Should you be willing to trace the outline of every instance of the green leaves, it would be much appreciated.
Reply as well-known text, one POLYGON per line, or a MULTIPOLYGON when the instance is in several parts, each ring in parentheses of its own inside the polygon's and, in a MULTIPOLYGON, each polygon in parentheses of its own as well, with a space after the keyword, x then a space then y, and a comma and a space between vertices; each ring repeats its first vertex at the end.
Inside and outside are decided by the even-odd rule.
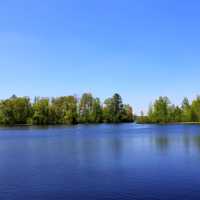
POLYGON ((32 106, 30 102, 30 99, 26 97, 20 97, 12 96, 12 97, 6 100, 1 101, 0 104, 0 123, 8 125, 21 124, 26 124, 29 117, 32 117, 33 112, 32 111, 32 106))
POLYGON ((61 124, 92 123, 111 122, 109 123, 126 122, 133 121, 132 108, 128 105, 123 105, 121 97, 119 94, 115 94, 112 98, 106 100, 104 105, 102 105, 99 98, 95 98, 89 93, 84 93, 79 102, 77 97, 73 96, 64 96, 50 99, 46 98, 35 97, 33 104, 28 97, 18 97, 14 95, 10 98, 0 102, 0 124, 14 125, 19 124, 34 124, 36 125, 61 124))
POLYGON ((150 106, 149 111, 147 116, 142 116, 137 118, 138 123, 167 123, 186 122, 200 122, 200 98, 198 95, 197 98, 193 100, 191 104, 187 98, 184 98, 181 106, 176 106, 170 103, 170 101, 168 97, 160 97, 150 106))
POLYGON ((49 103, 49 99, 47 98, 37 98, 34 104, 33 105, 33 112, 34 110, 33 119, 33 124, 40 125, 44 125, 49 123, 49 110, 50 108, 49 103))
POLYGON ((132 108, 128 105, 123 105, 122 99, 120 95, 118 94, 114 94, 112 98, 109 98, 105 100, 104 105, 103 113, 104 119, 105 122, 110 123, 128 122, 133 122, 133 115, 132 108))

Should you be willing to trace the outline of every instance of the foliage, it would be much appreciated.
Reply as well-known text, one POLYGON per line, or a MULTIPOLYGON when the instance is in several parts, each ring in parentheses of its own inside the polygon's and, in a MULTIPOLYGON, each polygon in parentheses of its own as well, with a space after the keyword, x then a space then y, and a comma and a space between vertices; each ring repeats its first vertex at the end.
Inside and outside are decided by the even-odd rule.
POLYGON ((127 104, 126 103, 123 107, 121 118, 121 121, 124 122, 133 122, 134 121, 133 110, 131 106, 127 104))
POLYGON ((197 98, 193 100, 191 104, 187 98, 184 98, 182 102, 181 106, 176 106, 170 103, 170 101, 168 97, 159 97, 149 108, 148 114, 146 116, 140 115, 142 116, 138 116, 136 121, 139 123, 177 123, 184 122, 182 123, 196 122, 194 123, 200 122, 200 96, 197 96, 197 98))
POLYGON ((49 123, 49 99, 47 98, 36 98, 34 103, 33 106, 34 115, 33 116, 33 123, 39 125, 44 125, 49 123))
POLYGON ((72 96, 65 96, 63 97, 53 98, 52 101, 50 108, 49 122, 52 124, 76 124, 77 122, 77 101, 76 97, 72 96))
POLYGON ((26 97, 21 97, 17 98, 14 94, 11 98, 4 100, 3 99, 0 103, 0 123, 8 125, 21 124, 26 124, 28 120, 28 119, 32 117, 32 107, 30 101, 30 99, 26 97))
POLYGON ((133 113, 132 109, 130 105, 125 105, 123 104, 121 96, 118 94, 114 94, 112 98, 109 98, 105 100, 104 105, 103 111, 104 121, 108 123, 112 123, 127 122, 132 122, 133 120, 133 113))
POLYGON ((88 123, 92 122, 93 108, 93 102, 94 100, 92 94, 88 93, 84 93, 81 98, 79 106, 79 122, 84 123, 88 123))
POLYGON ((25 124, 32 125, 30 124, 41 125, 67 124, 86 123, 98 123, 107 122, 111 123, 126 122, 133 122, 133 115, 131 106, 127 105, 123 105, 121 97, 119 94, 115 94, 112 98, 106 100, 104 105, 102 105, 99 98, 95 98, 89 93, 84 93, 79 101, 75 96, 64 96, 50 99, 46 98, 35 97, 33 104, 28 97, 18 97, 14 95, 10 98, 5 100, 0 101, 0 124, 8 125, 25 124))

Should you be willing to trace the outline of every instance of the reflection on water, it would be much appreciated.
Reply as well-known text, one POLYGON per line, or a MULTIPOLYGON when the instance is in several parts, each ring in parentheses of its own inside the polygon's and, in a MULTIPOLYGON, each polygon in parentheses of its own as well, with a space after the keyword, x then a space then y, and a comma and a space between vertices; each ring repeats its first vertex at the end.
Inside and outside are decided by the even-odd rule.
POLYGON ((151 143, 157 147, 157 150, 162 151, 166 151, 170 149, 171 148, 176 148, 181 146, 181 149, 184 151, 188 151, 188 153, 191 149, 194 150, 199 150, 200 152, 200 132, 195 132, 197 131, 192 132, 189 128, 188 132, 185 132, 184 128, 181 132, 178 132, 178 134, 172 130, 166 131, 164 133, 155 131, 151 136, 151 143))
POLYGON ((199 136, 194 136, 193 138, 193 142, 200 151, 200 136, 198 135, 199 136))
POLYGON ((185 199, 200 199, 199 184, 200 186, 200 176, 199 172, 200 164, 200 126, 194 125, 174 125, 162 126, 150 125, 121 124, 117 125, 82 125, 66 127, 34 127, 0 128, 0 199, 11 200, 20 200, 27 199, 31 200, 56 199, 67 199, 74 200, 85 199, 89 200, 98 199, 121 199, 125 200, 142 199, 185 199))
POLYGON ((170 142, 170 138, 168 136, 164 135, 158 135, 153 137, 155 144, 158 148, 161 152, 162 151, 166 150, 169 146, 170 142))

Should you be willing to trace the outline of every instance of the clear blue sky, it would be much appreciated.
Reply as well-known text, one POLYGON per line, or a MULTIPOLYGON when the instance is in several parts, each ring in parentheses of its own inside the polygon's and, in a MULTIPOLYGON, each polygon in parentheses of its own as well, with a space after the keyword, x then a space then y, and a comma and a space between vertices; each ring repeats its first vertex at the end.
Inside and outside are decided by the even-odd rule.
POLYGON ((184 96, 191 98, 195 97, 200 91, 200 1, 196 0, 116 0, 8 0, 0 2, 0 98, 5 98, 15 94, 21 96, 55 96, 73 94, 80 95, 84 92, 91 92, 102 99, 111 95, 116 92, 120 93, 125 101, 133 106, 136 112, 147 109, 150 102, 161 95, 168 95, 173 102, 179 104, 184 96))

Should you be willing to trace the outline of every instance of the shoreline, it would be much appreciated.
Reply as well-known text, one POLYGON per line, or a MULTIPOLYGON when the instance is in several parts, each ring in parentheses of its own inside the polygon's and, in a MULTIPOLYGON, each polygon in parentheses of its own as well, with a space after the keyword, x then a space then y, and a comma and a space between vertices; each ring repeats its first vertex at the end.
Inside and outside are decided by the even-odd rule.
POLYGON ((200 122, 174 122, 160 123, 151 123, 145 122, 147 123, 143 122, 145 123, 137 123, 136 121, 136 124, 143 124, 158 125, 200 125, 200 122))
POLYGON ((50 127, 63 126, 70 126, 87 125, 117 125, 123 124, 142 125, 200 125, 200 122, 177 122, 161 123, 145 123, 129 122, 122 122, 120 123, 85 123, 69 124, 48 124, 44 125, 28 124, 22 124, 6 125, 0 124, 0 127, 45 127, 52 126, 50 127))
POLYGON ((83 123, 67 124, 42 124, 44 125, 36 124, 16 124, 10 125, 0 124, 0 127, 40 127, 55 126, 55 127, 58 126, 70 126, 85 125, 104 125, 102 124, 107 125, 113 125, 128 124, 137 124, 134 122, 127 122, 111 123, 105 123, 101 122, 103 123, 83 123))

